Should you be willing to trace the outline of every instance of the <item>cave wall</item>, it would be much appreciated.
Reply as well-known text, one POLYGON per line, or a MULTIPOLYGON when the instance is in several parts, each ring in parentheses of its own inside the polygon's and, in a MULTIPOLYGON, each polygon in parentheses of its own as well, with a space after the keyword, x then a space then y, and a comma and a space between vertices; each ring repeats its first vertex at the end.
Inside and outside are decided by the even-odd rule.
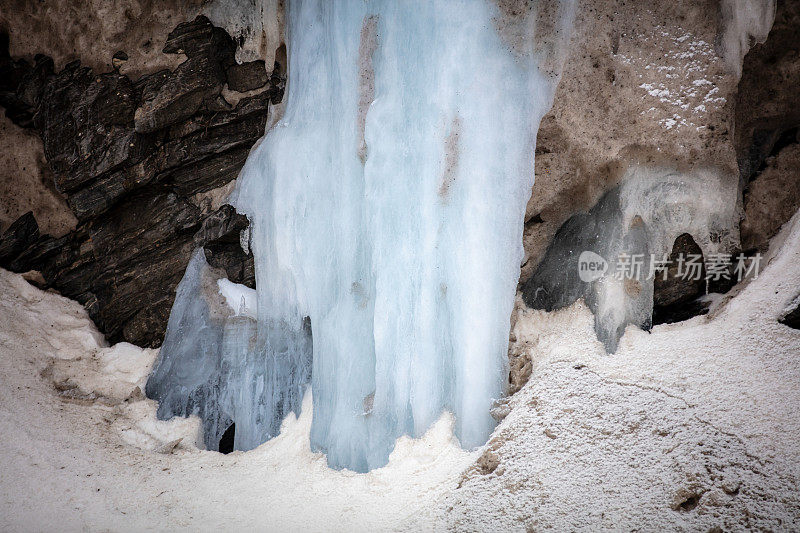
POLYGON ((54 236, 62 236, 76 227, 77 221, 67 204, 65 197, 56 190, 52 172, 46 160, 41 139, 38 135, 28 129, 17 126, 3 114, 0 118, 0 199, 0 234, 13 222, 31 210, 43 231, 54 236))
POLYGON ((800 207, 800 148, 798 132, 800 125, 800 35, 800 2, 790 0, 778 3, 775 21, 768 38, 763 44, 756 44, 744 59, 741 81, 738 88, 735 111, 736 132, 735 143, 743 190, 744 216, 741 225, 742 248, 765 252, 769 241, 800 207))
POLYGON ((537 137, 536 179, 527 208, 524 241, 527 262, 522 266, 522 283, 531 275, 556 231, 574 213, 588 210, 608 191, 616 186, 630 165, 671 165, 680 168, 713 167, 737 180, 736 153, 732 142, 737 73, 731 70, 718 44, 729 29, 728 20, 723 17, 723 3, 716 0, 693 2, 646 2, 582 0, 578 5, 571 46, 551 110, 544 118, 537 137))
MULTIPOLYGON (((0 102, 7 112, 2 124, 3 164, 0 170, 0 231, 6 232, 0 254, 2 266, 42 271, 47 285, 83 302, 110 339, 158 345, 175 287, 193 246, 205 244, 210 261, 229 270, 233 279, 250 281, 252 266, 235 245, 242 221, 220 207, 252 144, 259 138, 282 92, 286 49, 281 47, 283 6, 280 0, 226 0, 171 2, 140 0, 40 3, 29 0, 0 0, 0 33, 9 36, 3 51, 0 102), (231 232, 217 237, 194 237, 210 217, 231 232), (202 13, 210 19, 196 27, 184 24, 202 13), (136 253, 125 255, 116 242, 136 247, 136 253)), ((732 180, 740 180, 743 193, 742 248, 759 249, 797 208, 796 107, 798 1, 778 1, 775 25, 762 45, 775 5, 769 1, 715 0, 675 3, 583 0, 575 4, 575 25, 553 107, 544 119, 537 138, 536 179, 526 213, 522 283, 531 276, 559 227, 575 214, 588 210, 621 179, 631 165, 671 165, 680 169, 711 168, 732 180)), ((497 2, 505 18, 526 10, 526 1, 497 2)), ((546 17, 539 13, 538 29, 546 35, 546 17)))
POLYGON ((37 54, 46 54, 53 59, 56 70, 60 70, 69 62, 79 60, 96 72, 106 72, 114 66, 113 55, 122 50, 129 60, 120 67, 120 72, 134 78, 161 70, 175 68, 186 58, 161 53, 164 41, 171 30, 181 23, 192 20, 199 15, 205 15, 217 26, 226 30, 237 43, 236 58, 239 63, 263 59, 270 67, 275 59, 275 53, 283 39, 283 0, 114 0, 63 0, 42 2, 38 0, 0 0, 0 30, 10 36, 12 56, 32 61, 37 54))
MULTIPOLYGON (((689 180, 698 168, 715 172, 728 187, 738 187, 740 198, 736 203, 742 219, 740 244, 724 250, 735 255, 742 251, 751 256, 766 249, 770 240, 798 209, 797 130, 800 2, 791 0, 776 2, 710 2, 664 4, 615 2, 604 3, 580 2, 570 53, 551 112, 545 117, 537 139, 536 180, 528 206, 524 238, 526 261, 522 268, 521 287, 536 272, 545 253, 569 221, 586 213, 634 167, 671 167, 689 180)), ((708 302, 698 297, 697 287, 671 280, 654 286, 654 296, 659 305, 659 322, 682 320, 708 311, 708 302)), ((510 353, 510 391, 517 390, 527 379, 532 363, 529 352, 518 346, 512 332, 510 353)), ((727 292, 730 282, 704 286, 702 292, 727 292)), ((721 190, 707 187, 702 193, 711 197, 721 190)), ((696 238, 715 240, 719 235, 691 235, 696 238)), ((739 223, 725 230, 739 234, 739 223)))
MULTIPOLYGON (((252 257, 239 248, 239 234, 247 225, 246 219, 221 202, 256 141, 263 135, 271 106, 281 100, 285 81, 279 74, 269 75, 262 60, 238 64, 235 58, 237 45, 227 32, 202 16, 176 26, 161 46, 164 54, 184 58, 174 70, 163 70, 134 79, 117 69, 99 73, 75 60, 58 70, 52 58, 39 54, 32 63, 0 49, 0 100, 12 125, 32 148, 31 158, 41 146, 57 200, 61 195, 78 226, 64 234, 31 200, 26 203, 33 213, 21 216, 0 235, 0 266, 19 272, 38 271, 43 277, 42 284, 84 304, 95 322, 112 342, 123 340, 141 345, 160 345, 177 285, 195 247, 204 246, 210 264, 225 269, 232 280, 254 285, 252 257)), ((27 180, 41 180, 35 172, 23 172, 7 188, 23 191, 27 180)), ((26 202, 18 193, 14 198, 20 213, 26 202)))

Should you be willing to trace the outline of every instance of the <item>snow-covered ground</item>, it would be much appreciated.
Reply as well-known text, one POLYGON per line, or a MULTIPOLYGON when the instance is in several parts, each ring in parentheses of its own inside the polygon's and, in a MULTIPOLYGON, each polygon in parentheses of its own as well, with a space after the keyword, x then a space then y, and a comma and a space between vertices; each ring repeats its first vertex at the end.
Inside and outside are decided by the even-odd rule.
POLYGON ((697 317, 682 323, 656 326, 650 334, 629 326, 616 354, 607 356, 593 334, 593 316, 582 302, 555 313, 519 309, 513 334, 531 356, 533 369, 529 383, 510 400, 511 411, 495 433, 478 465, 465 474, 460 488, 448 496, 441 519, 455 529, 543 529, 686 530, 724 531, 751 528, 766 530, 798 530, 800 521, 800 332, 777 322, 800 290, 800 213, 785 225, 762 264, 761 275, 712 308, 711 318, 697 317))
POLYGON ((311 397, 307 396, 301 418, 286 420, 281 436, 251 452, 226 455, 196 449, 200 421, 181 419, 165 422, 155 420, 155 403, 142 397, 143 382, 156 355, 154 350, 141 350, 125 343, 109 349, 79 303, 33 288, 21 276, 0 270, 0 531, 67 531, 218 530, 344 531, 393 529, 429 508, 454 486, 457 477, 476 457, 460 449, 452 436, 452 417, 444 415, 421 440, 401 439, 387 466, 364 475, 329 469, 323 456, 309 452, 311 397))
POLYGON ((0 270, 0 531, 146 529, 355 531, 441 529, 474 530, 605 529, 798 529, 800 523, 800 333, 776 321, 800 290, 800 215, 794 218, 777 238, 759 277, 719 304, 710 318, 697 317, 681 324, 656 326, 650 334, 629 327, 617 353, 607 357, 593 333, 591 314, 581 302, 556 313, 519 310, 514 331, 518 344, 532 356, 533 372, 529 383, 510 400, 510 412, 485 448, 471 453, 460 450, 452 437, 452 418, 445 414, 422 440, 401 439, 387 467, 365 474, 329 470, 323 456, 309 452, 310 397, 299 420, 287 419, 281 436, 250 452, 225 455, 199 450, 197 420, 156 421, 154 403, 142 398, 141 387, 157 352, 124 344, 108 347, 79 304, 32 287, 20 276, 0 270))

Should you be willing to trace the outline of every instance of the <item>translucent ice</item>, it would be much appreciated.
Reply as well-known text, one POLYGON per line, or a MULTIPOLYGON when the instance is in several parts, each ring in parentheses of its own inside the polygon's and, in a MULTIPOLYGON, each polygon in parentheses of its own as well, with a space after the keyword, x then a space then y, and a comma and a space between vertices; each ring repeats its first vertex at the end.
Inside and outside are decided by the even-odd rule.
POLYGON ((283 418, 292 410, 298 413, 303 392, 310 378, 310 332, 301 326, 299 330, 291 333, 298 347, 290 354, 286 345, 278 344, 286 337, 274 336, 269 343, 259 341, 256 322, 247 306, 249 288, 234 284, 223 278, 224 272, 209 267, 201 249, 194 255, 179 286, 159 358, 146 387, 147 396, 159 401, 158 418, 195 415, 202 419, 206 449, 217 450, 222 433, 236 421, 235 449, 246 450, 253 448, 278 433, 283 418), (290 357, 283 365, 275 365, 275 358, 290 357), (235 312, 233 306, 237 301, 246 303, 235 312), (293 373, 292 380, 286 379, 285 373, 293 373))
MULTIPOLYGON (((227 394, 237 395, 236 436, 246 431, 248 446, 275 432, 261 427, 295 406, 309 356, 307 316, 313 331, 313 403, 312 447, 327 454, 329 465, 363 471, 385 464, 398 435, 420 436, 445 409, 457 415, 457 435, 466 448, 482 444, 492 430, 491 402, 503 394, 509 326, 522 253, 522 223, 533 180, 533 159, 538 123, 550 105, 555 79, 553 69, 572 14, 573 2, 563 2, 555 17, 558 38, 540 47, 535 39, 536 10, 516 13, 486 0, 437 0, 428 2, 299 0, 286 6, 289 70, 284 114, 249 157, 231 200, 251 221, 249 244, 255 255, 258 327, 253 350, 241 338, 252 333, 226 326, 222 358, 238 369, 229 372, 227 394), (259 372, 268 372, 274 391, 263 394, 259 372), (271 401, 280 390, 291 391, 285 402, 271 401)), ((166 342, 161 359, 175 357, 166 342)), ((172 315, 184 308, 179 299, 172 315)))

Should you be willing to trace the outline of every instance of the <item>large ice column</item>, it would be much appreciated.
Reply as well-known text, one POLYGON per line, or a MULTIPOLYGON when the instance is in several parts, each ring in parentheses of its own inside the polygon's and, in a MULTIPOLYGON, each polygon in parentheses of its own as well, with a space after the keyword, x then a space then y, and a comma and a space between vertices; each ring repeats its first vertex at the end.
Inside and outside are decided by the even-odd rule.
MULTIPOLYGON (((235 412, 237 447, 255 445, 265 418, 273 420, 298 404, 306 364, 313 351, 313 448, 327 453, 329 465, 363 471, 385 464, 398 435, 420 435, 447 409, 457 416, 457 435, 466 448, 483 444, 492 430, 491 403, 503 394, 510 317, 522 258, 522 230, 525 207, 533 181, 535 139, 539 121, 550 106, 554 84, 554 46, 535 46, 535 10, 504 10, 488 0, 366 1, 296 0, 286 6, 289 71, 284 114, 249 157, 230 201, 251 220, 249 243, 255 255, 257 295, 257 333, 249 348, 233 337, 249 334, 226 328, 220 364, 226 374, 224 403, 232 393, 240 406, 235 412), (307 318, 311 323, 313 349, 308 343, 307 318), (248 435, 246 445, 238 441, 240 433, 248 435)), ((553 3, 562 27, 569 23, 573 5, 553 3)))

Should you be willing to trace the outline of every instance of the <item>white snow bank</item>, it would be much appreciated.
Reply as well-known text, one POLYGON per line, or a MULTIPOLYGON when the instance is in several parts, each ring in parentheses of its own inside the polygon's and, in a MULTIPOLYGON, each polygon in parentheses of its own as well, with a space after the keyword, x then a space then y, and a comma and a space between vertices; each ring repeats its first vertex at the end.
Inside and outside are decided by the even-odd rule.
POLYGON ((100 530, 187 529, 205 531, 226 529, 245 530, 363 531, 395 529, 433 508, 456 485, 459 475, 477 456, 461 450, 453 436, 454 419, 445 413, 421 439, 399 438, 388 465, 365 475, 328 469, 324 455, 310 452, 309 435, 313 402, 308 394, 299 420, 292 415, 284 423, 280 436, 250 452, 225 455, 197 449, 199 420, 177 418, 166 422, 155 420, 156 404, 138 394, 157 352, 122 343, 108 348, 82 307, 75 302, 31 287, 21 276, 0 270, 0 449, 0 530, 100 530))
POLYGON ((528 384, 510 400, 511 411, 488 442, 484 455, 440 509, 441 527, 489 530, 629 530, 645 528, 656 530, 791 530, 800 528, 800 332, 778 323, 777 318, 800 291, 800 213, 773 240, 773 249, 765 258, 760 276, 717 305, 714 316, 654 327, 651 334, 629 326, 615 354, 607 357, 592 331, 593 317, 582 301, 552 314, 519 308, 513 335, 532 359, 533 371, 528 384))

